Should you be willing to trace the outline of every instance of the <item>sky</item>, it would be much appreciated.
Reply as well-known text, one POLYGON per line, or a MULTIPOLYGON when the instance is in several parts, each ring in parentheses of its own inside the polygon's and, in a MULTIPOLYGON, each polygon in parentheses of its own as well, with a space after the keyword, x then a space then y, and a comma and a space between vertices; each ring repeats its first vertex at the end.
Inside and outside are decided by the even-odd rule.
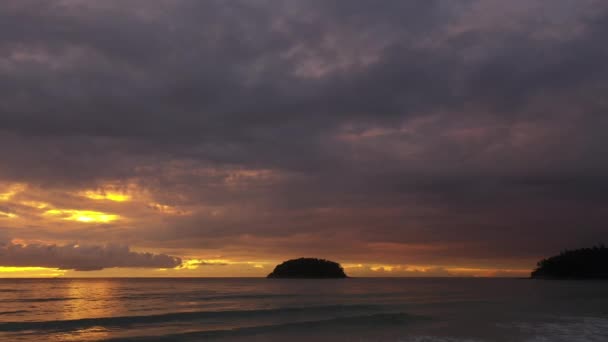
POLYGON ((600 0, 343 0, 208 0, 19 0, 0 3, 0 276, 147 276, 265 276, 278 262, 297 257, 319 257, 339 261, 352 276, 526 276, 539 259, 562 251, 608 241, 608 112, 608 2, 600 0))

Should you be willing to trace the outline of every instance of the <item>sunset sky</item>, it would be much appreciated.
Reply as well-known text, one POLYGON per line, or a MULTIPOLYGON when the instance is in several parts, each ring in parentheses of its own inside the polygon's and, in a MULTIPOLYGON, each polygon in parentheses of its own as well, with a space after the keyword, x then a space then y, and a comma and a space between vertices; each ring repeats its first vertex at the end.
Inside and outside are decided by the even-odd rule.
POLYGON ((103 0, 19 0, 0 3, 0 277, 43 276, 266 276, 279 261, 306 255, 339 261, 352 276, 527 276, 537 260, 561 251, 608 241, 608 2, 601 0, 383 0, 285 0, 103 0))

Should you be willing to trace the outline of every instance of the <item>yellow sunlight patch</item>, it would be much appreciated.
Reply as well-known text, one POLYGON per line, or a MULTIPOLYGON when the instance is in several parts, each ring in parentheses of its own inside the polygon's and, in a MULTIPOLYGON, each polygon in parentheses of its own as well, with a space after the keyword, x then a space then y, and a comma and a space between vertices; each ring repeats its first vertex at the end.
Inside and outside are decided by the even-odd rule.
POLYGON ((108 223, 119 219, 118 215, 94 211, 84 210, 74 210, 68 209, 64 210, 58 209, 53 209, 51 210, 47 210, 43 215, 58 217, 64 220, 76 221, 80 222, 89 223, 108 223))
POLYGON ((16 218, 17 216, 17 215, 12 213, 0 211, 0 217, 11 218, 16 218))
POLYGON ((131 200, 131 196, 127 194, 119 192, 109 191, 85 191, 82 195, 90 199, 97 200, 108 200, 118 202, 125 202, 131 200))
POLYGON ((60 270, 56 268, 34 267, 10 267, 0 266, 0 273, 2 277, 56 277, 61 276, 65 274, 65 270, 60 270))

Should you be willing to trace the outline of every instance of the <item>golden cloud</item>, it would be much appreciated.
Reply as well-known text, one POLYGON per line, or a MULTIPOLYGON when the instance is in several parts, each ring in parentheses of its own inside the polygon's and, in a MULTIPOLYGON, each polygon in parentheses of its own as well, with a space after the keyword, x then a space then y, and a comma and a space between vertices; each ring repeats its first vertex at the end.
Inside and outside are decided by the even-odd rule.
POLYGON ((233 264, 233 263, 227 260, 221 259, 191 259, 182 262, 182 264, 177 268, 183 269, 187 269, 191 270, 196 269, 200 266, 223 266, 233 264))
POLYGON ((2 211, 0 211, 0 219, 1 217, 10 218, 16 218, 17 216, 16 214, 8 212, 2 211))
POLYGON ((166 205, 158 203, 153 202, 148 204, 148 207, 157 211, 164 214, 173 215, 188 215, 190 212, 183 210, 180 209, 174 206, 166 205))
POLYGON ((119 215, 87 210, 61 209, 53 209, 45 211, 44 215, 47 216, 57 217, 64 220, 75 221, 87 223, 107 223, 118 220, 120 217, 119 215))
POLYGON ((124 202, 132 200, 132 196, 127 193, 117 191, 105 190, 86 190, 88 191, 81 192, 80 195, 87 198, 94 200, 107 200, 117 202, 124 202))
POLYGON ((7 201, 11 199, 11 198, 19 193, 24 191, 27 187, 26 184, 20 183, 14 183, 5 187, 0 193, 0 201, 7 201))
POLYGON ((25 206, 39 209, 43 209, 52 206, 48 203, 39 201, 21 201, 20 204, 25 206))

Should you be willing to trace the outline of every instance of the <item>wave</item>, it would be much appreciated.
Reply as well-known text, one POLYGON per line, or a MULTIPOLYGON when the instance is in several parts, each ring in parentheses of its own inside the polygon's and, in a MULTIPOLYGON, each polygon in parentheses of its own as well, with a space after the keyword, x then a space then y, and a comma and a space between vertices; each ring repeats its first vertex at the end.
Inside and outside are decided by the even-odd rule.
POLYGON ((289 298, 302 297, 301 295, 289 294, 251 294, 249 295, 219 295, 215 296, 201 297, 203 299, 258 299, 279 298, 289 298))
POLYGON ((400 326, 418 320, 426 320, 426 317, 407 314, 407 313, 398 312, 396 313, 383 313, 368 315, 364 315, 298 322, 225 329, 183 333, 171 334, 160 336, 142 336, 110 339, 105 341, 117 342, 136 341, 186 341, 193 340, 198 341, 212 338, 231 337, 239 337, 269 333, 280 333, 309 331, 330 330, 334 331, 342 327, 350 330, 354 327, 364 329, 372 327, 376 328, 380 326, 386 327, 391 325, 400 326))
POLYGON ((147 324, 192 321, 207 319, 212 319, 261 318, 271 316, 281 316, 289 314, 348 314, 353 312, 378 311, 382 308, 376 305, 329 305, 327 306, 298 307, 258 310, 236 310, 214 311, 179 312, 168 313, 155 315, 143 315, 108 317, 88 318, 69 320, 7 322, 0 322, 0 331, 5 332, 11 332, 27 330, 64 331, 87 328, 95 326, 114 327, 127 327, 136 324, 147 324))
POLYGON ((0 315, 9 315, 13 314, 26 313, 30 311, 26 310, 17 310, 15 311, 4 311, 0 312, 0 315))
POLYGON ((190 300, 232 300, 236 299, 240 300, 255 299, 264 299, 287 298, 295 298, 302 297, 301 295, 291 294, 248 294, 206 295, 200 296, 200 295, 188 297, 184 297, 183 293, 171 294, 147 294, 137 294, 114 297, 113 299, 127 300, 142 299, 148 300, 151 298, 156 298, 169 299, 173 297, 183 300, 187 299, 190 300))
POLYGON ((50 297, 48 298, 23 298, 7 300, 3 300, 3 302, 15 302, 19 303, 28 302, 47 302, 64 301, 77 300, 82 298, 66 297, 50 297))

